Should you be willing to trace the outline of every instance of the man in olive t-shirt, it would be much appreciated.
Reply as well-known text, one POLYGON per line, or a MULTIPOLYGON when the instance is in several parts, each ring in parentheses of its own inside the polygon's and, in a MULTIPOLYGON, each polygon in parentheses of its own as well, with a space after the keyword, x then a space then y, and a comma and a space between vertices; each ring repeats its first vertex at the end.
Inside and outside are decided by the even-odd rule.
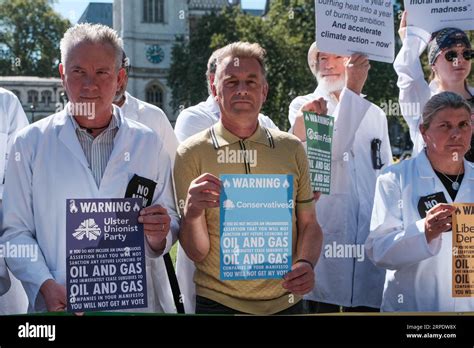
POLYGON ((238 42, 226 46, 218 59, 215 82, 213 87, 221 112, 221 120, 211 128, 195 135, 179 146, 174 169, 177 194, 182 216, 180 242, 187 255, 195 262, 196 268, 194 279, 196 286, 196 313, 209 313, 292 314, 302 313, 301 296, 314 287, 314 274, 313 269, 321 251, 322 233, 316 219, 312 192, 309 176, 308 163, 303 146, 295 136, 286 133, 261 127, 258 122, 258 115, 268 92, 268 87, 265 77, 264 59, 265 51, 257 44, 238 42), (293 213, 292 246, 293 263, 292 270, 281 279, 268 279, 221 281, 219 277, 219 250, 220 244, 219 221, 219 196, 221 184, 219 174, 292 174, 294 189, 293 198, 297 206, 293 213), (227 148, 232 151, 249 150, 256 152, 256 161, 251 162, 248 158, 242 163, 219 163, 218 150, 227 148))

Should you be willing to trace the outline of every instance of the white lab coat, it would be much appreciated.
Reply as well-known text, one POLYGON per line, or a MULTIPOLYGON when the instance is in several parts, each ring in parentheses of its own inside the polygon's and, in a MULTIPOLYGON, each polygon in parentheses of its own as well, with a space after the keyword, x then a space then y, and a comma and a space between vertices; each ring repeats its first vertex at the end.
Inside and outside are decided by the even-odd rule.
POLYGON ((154 105, 147 103, 132 96, 127 92, 125 92, 125 102, 121 107, 122 113, 125 117, 141 123, 150 128, 157 133, 163 144, 165 150, 169 155, 173 163, 179 143, 167 116, 161 109, 154 105))
MULTIPOLYGON (((157 134, 163 145, 163 150, 167 153, 171 160, 171 165, 173 168, 178 143, 172 127, 165 113, 158 107, 140 100, 132 96, 127 92, 125 92, 125 101, 121 108, 123 116, 143 124, 150 128, 157 134)), ((151 278, 156 298, 155 299, 156 308, 152 312, 157 312, 176 313, 176 309, 164 261, 162 257, 157 258, 147 258, 146 262, 150 270, 151 278)))
MULTIPOLYGON (((220 111, 219 106, 212 96, 209 96, 206 101, 183 110, 179 115, 176 122, 174 131, 180 143, 184 141, 191 136, 209 128, 220 120, 220 111)), ((195 284, 193 280, 195 271, 195 267, 193 261, 189 259, 179 244, 177 259, 177 275, 180 286, 180 290, 184 297, 184 305, 186 313, 195 313, 195 296, 196 298, 195 284)), ((271 119, 260 113, 258 118, 260 125, 273 129, 278 129, 271 119)))
MULTIPOLYGON (((28 125, 28 121, 20 102, 16 96, 10 91, 0 88, 0 231, 3 212, 1 201, 3 195, 4 185, 4 176, 10 149, 14 139, 16 132, 28 125)), ((28 304, 26 294, 21 284, 7 269, 4 259, 0 257, 0 315, 27 313, 26 312, 28 304)))
MULTIPOLYGON (((88 163, 77 137, 70 117, 65 110, 33 124, 19 132, 11 150, 21 154, 21 160, 9 162, 6 177, 6 186, 4 194, 4 231, 1 241, 16 244, 25 244, 36 245, 40 248, 37 262, 22 258, 6 258, 7 263, 13 274, 21 280, 29 299, 29 312, 46 311, 44 300, 39 290, 43 282, 51 278, 64 285, 66 281, 65 229, 66 223, 66 198, 121 198, 125 196, 126 187, 134 174, 148 178, 157 182, 153 204, 159 203, 166 208, 172 218, 171 232, 168 236, 165 252, 169 251, 173 243, 177 239, 178 223, 175 207, 171 179, 171 166, 169 157, 163 149, 163 145, 156 135, 147 127, 134 121, 123 118, 119 108, 114 107, 114 112, 120 119, 120 127, 114 139, 114 147, 99 187, 95 182, 88 163)), ((148 308, 134 311, 152 311, 155 305, 153 296, 148 296, 148 308)), ((158 257, 145 242, 147 257, 158 257)), ((147 268, 147 288, 150 292, 150 272, 147 268)))
MULTIPOLYGON (((420 198, 438 192, 443 192, 448 204, 453 202, 445 187, 434 172, 424 151, 416 157, 399 163, 386 169, 377 182, 374 206, 371 223, 371 232, 366 243, 366 250, 369 257, 376 264, 387 269, 382 307, 382 311, 441 311, 445 312, 474 311, 474 298, 453 298, 451 293, 452 275, 452 234, 450 230, 428 244, 424 232, 424 219, 419 215, 417 207, 420 198)), ((464 160, 465 174, 458 193, 454 202, 474 203, 474 165, 464 160)))
MULTIPOLYGON (((181 111, 176 121, 174 131, 179 142, 182 142, 191 136, 200 132, 201 131, 209 128, 220 120, 220 111, 219 106, 212 96, 208 96, 207 100, 198 104, 185 109, 181 111)), ((270 129, 279 129, 270 118, 260 113, 258 118, 260 125, 270 129)))
MULTIPOLYGON (((419 128, 422 118, 423 108, 432 96, 441 92, 438 83, 434 80, 428 84, 425 79, 424 73, 420 61, 420 56, 426 48, 431 36, 431 34, 420 28, 408 26, 403 44, 394 62, 394 68, 398 76, 397 86, 399 87, 399 98, 400 110, 409 127, 410 137, 414 145, 412 153, 415 156, 422 151, 425 145, 421 134, 419 128)), ((471 94, 474 95, 474 87, 468 87, 471 94)))
POLYGON ((373 168, 371 157, 371 141, 376 138, 381 139, 381 159, 385 166, 391 163, 392 159, 386 116, 380 108, 345 87, 342 91, 339 104, 335 98, 318 85, 314 93, 294 99, 290 105, 289 120, 293 128, 297 112, 306 102, 322 97, 328 102, 328 114, 335 118, 332 149, 331 190, 330 195, 322 195, 316 205, 317 217, 323 232, 323 246, 320 258, 315 268, 315 287, 310 293, 304 296, 305 299, 350 307, 363 306, 378 308, 381 302, 385 270, 375 267, 369 260, 357 261, 353 254, 342 257, 326 257, 326 251, 330 249, 335 252, 333 245, 363 245, 368 235, 376 179, 381 171, 373 168))
MULTIPOLYGON (((3 256, 0 259, 0 295, 0 306, 0 315, 26 314, 28 307, 28 299, 24 289, 20 281, 8 269, 3 256)), ((3 224, 3 203, 0 199, 0 220, 3 224)))
POLYGON ((0 87, 0 168, 0 199, 2 199, 4 187, 4 178, 9 152, 14 139, 15 133, 29 124, 26 116, 20 102, 15 94, 0 87))

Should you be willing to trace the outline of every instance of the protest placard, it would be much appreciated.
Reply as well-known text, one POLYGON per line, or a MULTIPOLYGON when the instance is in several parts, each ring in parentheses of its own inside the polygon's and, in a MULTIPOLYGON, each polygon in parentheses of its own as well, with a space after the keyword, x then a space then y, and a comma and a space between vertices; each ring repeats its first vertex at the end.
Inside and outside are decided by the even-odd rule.
POLYGON ((392 63, 394 59, 394 27, 393 8, 391 0, 315 0, 316 24, 316 41, 320 51, 336 54, 349 55, 356 53, 366 54, 370 60, 392 63))
POLYGON ((67 275, 66 283, 68 303, 67 310, 75 312, 100 311, 139 308, 147 307, 146 276, 143 225, 138 223, 138 218, 143 198, 125 198, 123 199, 67 199, 66 240, 66 260, 67 275))
POLYGON ((307 155, 308 155, 311 182, 313 191, 319 191, 325 194, 330 194, 331 172, 332 144, 333 136, 334 121, 332 116, 318 115, 312 112, 303 112, 306 134, 307 155))
POLYGON ((452 297, 474 297, 474 204, 465 204, 457 203, 453 205, 457 208, 453 214, 452 233, 453 252, 452 263, 452 297))
POLYGON ((220 280, 242 280, 280 278, 291 270, 292 260, 292 232, 293 228, 292 217, 294 207, 293 192, 293 175, 245 175, 237 174, 235 175, 221 175, 219 179, 223 182, 220 200, 220 280))
POLYGON ((453 27, 465 30, 474 30, 474 19, 473 4, 472 0, 445 0, 441 1, 425 0, 405 0, 404 4, 408 14, 407 19, 407 24, 421 28, 431 33, 438 30, 448 27, 453 27))

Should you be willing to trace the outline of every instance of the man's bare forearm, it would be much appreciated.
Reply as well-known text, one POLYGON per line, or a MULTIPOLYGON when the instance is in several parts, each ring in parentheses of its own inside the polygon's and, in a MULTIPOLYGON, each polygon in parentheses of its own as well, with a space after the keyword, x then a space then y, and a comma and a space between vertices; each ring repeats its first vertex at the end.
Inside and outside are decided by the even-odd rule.
POLYGON ((323 237, 322 231, 318 223, 311 222, 313 223, 304 223, 298 230, 297 248, 296 253, 295 261, 301 259, 307 260, 311 262, 313 266, 315 266, 319 258, 321 252, 323 237))
POLYGON ((204 214, 196 218, 188 218, 184 215, 181 221, 180 234, 179 240, 188 257, 195 262, 201 262, 207 255, 210 248, 210 241, 204 214))

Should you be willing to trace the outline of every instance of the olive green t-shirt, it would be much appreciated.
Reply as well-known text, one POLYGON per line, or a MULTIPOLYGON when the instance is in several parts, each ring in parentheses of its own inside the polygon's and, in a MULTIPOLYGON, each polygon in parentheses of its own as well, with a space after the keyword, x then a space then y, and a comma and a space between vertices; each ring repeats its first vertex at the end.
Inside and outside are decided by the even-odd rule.
MULTIPOLYGON (((212 127, 189 138, 179 146, 174 167, 174 175, 179 206, 182 214, 189 186, 192 180, 205 173, 210 173, 218 177, 222 174, 293 174, 293 199, 296 203, 293 213, 292 242, 292 251, 295 256, 297 241, 296 210, 305 209, 314 210, 313 194, 310 182, 307 156, 299 139, 290 134, 276 130, 258 127, 252 136, 243 140, 225 129, 220 121, 212 127), (230 150, 247 150, 248 156, 230 156, 239 152, 230 150)), ((219 207, 205 210, 205 217, 210 238, 210 250, 204 261, 196 263, 195 281, 197 295, 205 297, 242 312, 257 314, 273 314, 286 309, 298 302, 302 298, 291 294, 282 287, 283 279, 233 280, 220 281, 220 218, 219 207)))

